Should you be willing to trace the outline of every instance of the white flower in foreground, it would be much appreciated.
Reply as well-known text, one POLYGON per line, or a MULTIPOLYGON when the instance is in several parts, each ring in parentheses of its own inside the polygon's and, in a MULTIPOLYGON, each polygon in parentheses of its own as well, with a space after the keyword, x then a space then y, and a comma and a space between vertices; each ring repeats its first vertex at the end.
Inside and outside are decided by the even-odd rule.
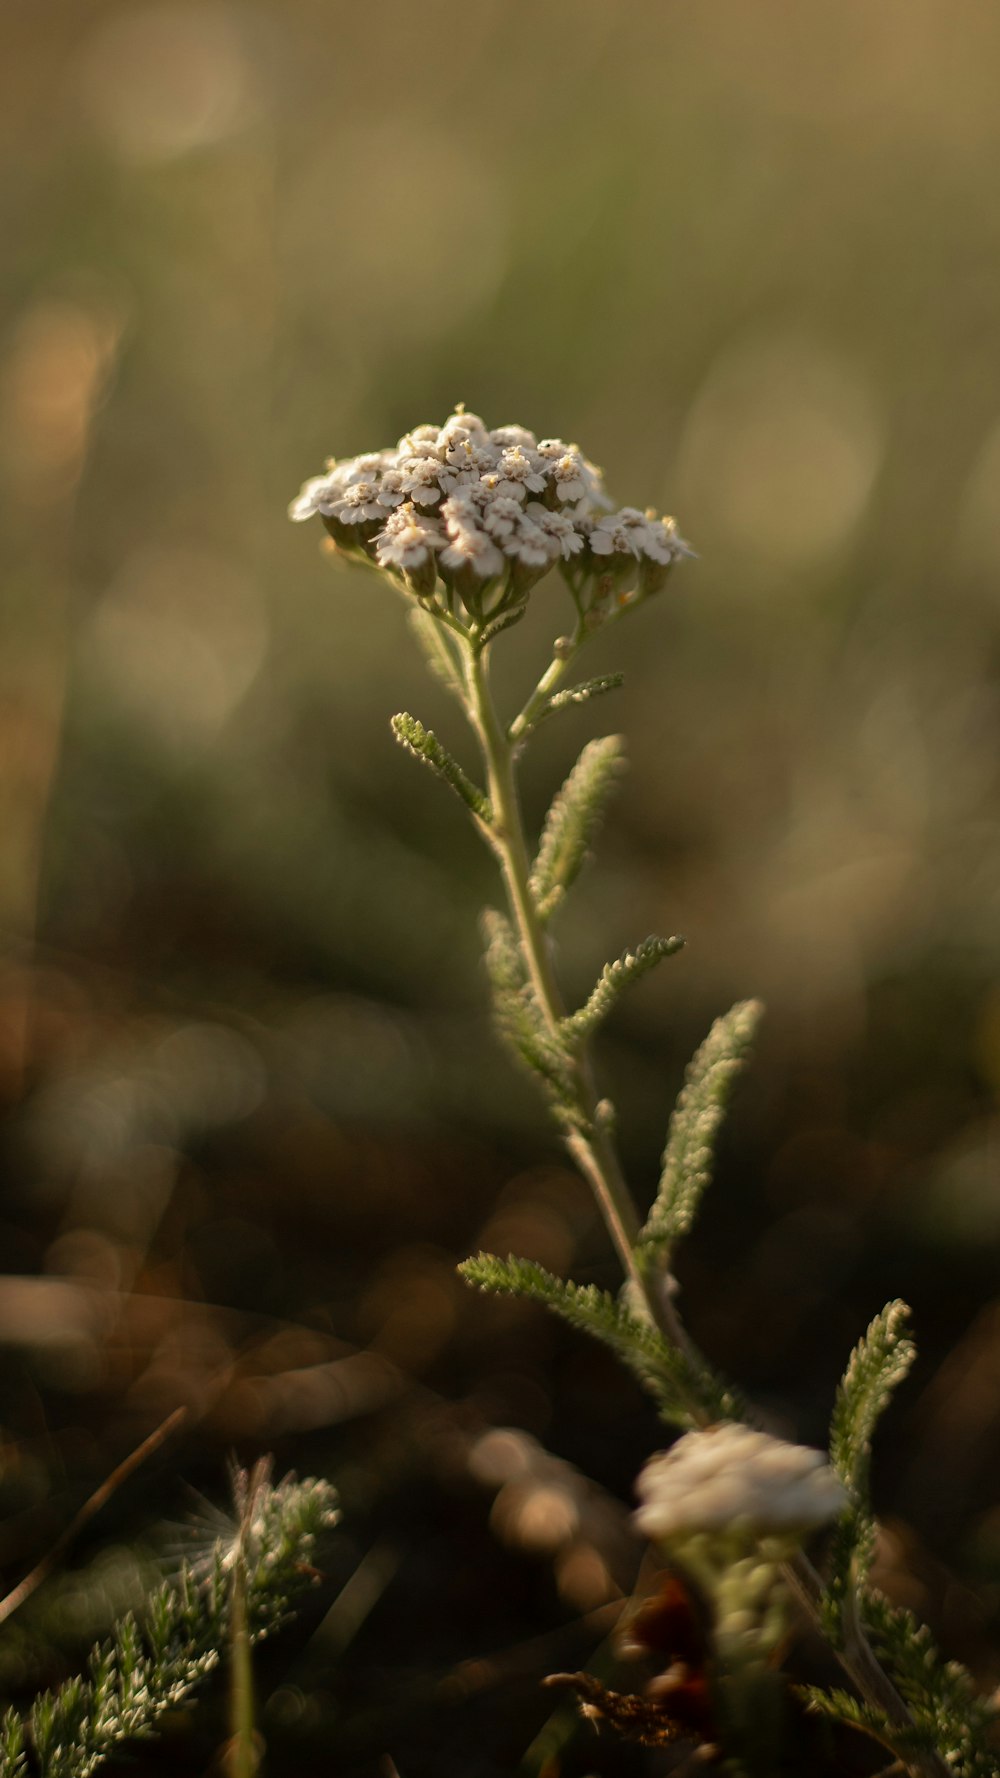
POLYGON ((448 622, 455 616, 456 593, 476 625, 522 607, 530 589, 554 566, 560 566, 582 619, 592 628, 663 588, 673 563, 688 552, 671 521, 627 507, 613 513, 600 473, 577 446, 556 438, 537 441, 534 432, 511 423, 489 432, 481 418, 459 406, 440 427, 423 423, 403 435, 394 447, 327 462, 325 474, 309 479, 289 509, 293 520, 320 517, 337 550, 349 558, 367 557, 448 622))
POLYGON ((741 1530, 755 1537, 803 1535, 838 1516, 848 1502, 845 1489, 822 1452, 786 1442, 739 1424, 725 1424, 707 1430, 685 1433, 671 1449, 650 1459, 635 1484, 642 1503, 635 1516, 638 1527, 652 1541, 666 1545, 698 1535, 741 1530))

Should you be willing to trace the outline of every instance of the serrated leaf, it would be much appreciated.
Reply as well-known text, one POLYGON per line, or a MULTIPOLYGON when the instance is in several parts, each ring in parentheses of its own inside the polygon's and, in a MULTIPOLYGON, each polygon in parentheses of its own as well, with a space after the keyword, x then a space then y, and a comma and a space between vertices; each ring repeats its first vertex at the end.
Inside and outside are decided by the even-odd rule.
POLYGON ((877 1422, 896 1388, 910 1370, 917 1351, 907 1332, 910 1312, 906 1304, 897 1299, 889 1303, 874 1319, 853 1351, 837 1393, 831 1426, 830 1459, 854 1500, 868 1508, 868 1475, 872 1439, 877 1422))
POLYGON ((496 910, 487 909, 482 917, 486 968, 491 983, 495 1022, 500 1035, 518 1059, 540 1079, 551 1104, 563 1121, 578 1122, 576 1087, 572 1055, 556 1041, 540 1009, 510 922, 496 910))
POLYGON ((492 818, 489 800, 481 790, 469 779, 457 762, 434 734, 408 713, 401 712, 391 718, 391 727, 395 738, 408 752, 431 770, 449 786, 484 825, 489 825, 492 818))
POLYGON ((898 1724, 884 1712, 867 1704, 847 1691, 837 1688, 827 1691, 817 1686, 799 1685, 794 1688, 796 1694, 812 1714, 819 1715, 866 1733, 904 1761, 909 1753, 934 1749, 934 1740, 926 1726, 898 1724))
POLYGON ((464 704, 465 695, 459 663, 443 623, 430 612, 412 601, 408 601, 408 620, 434 676, 464 704))
POLYGON ((702 1196, 711 1180, 716 1140, 736 1078, 746 1062, 763 1009, 760 1002, 751 1000, 738 1003, 717 1020, 690 1064, 670 1122, 657 1194, 637 1246, 641 1264, 665 1261, 673 1244, 691 1228, 702 1196))
POLYGON ((584 1006, 564 1020, 563 1028, 571 1040, 578 1043, 590 1036, 608 1015, 624 990, 658 964, 662 959, 679 951, 686 942, 680 937, 665 938, 650 936, 615 961, 605 965, 595 986, 584 1006))
POLYGON ((538 1302, 579 1330, 609 1346, 656 1399, 661 1416, 670 1423, 687 1428, 695 1423, 696 1410, 708 1411, 717 1419, 735 1416, 739 1405, 733 1393, 676 1347, 669 1345, 649 1320, 633 1315, 617 1298, 595 1286, 563 1281, 535 1262, 509 1256, 506 1260, 483 1252, 457 1268, 466 1281, 483 1290, 538 1302))
POLYGON ((611 790, 624 765, 624 743, 618 735, 593 740, 587 744, 551 806, 544 825, 530 885, 540 919, 547 921, 559 905, 584 864, 611 790))
POLYGON ((621 672, 614 672, 599 676, 553 693, 535 720, 534 726, 561 710, 581 705, 622 686, 625 675, 621 672))
POLYGON ((860 1601, 862 1619, 875 1653, 888 1670, 911 1713, 918 1732, 925 1732, 951 1772, 962 1778, 996 1778, 998 1760, 989 1734, 998 1717, 991 1701, 978 1695, 970 1674, 956 1661, 943 1662, 926 1627, 904 1608, 892 1606, 880 1593, 866 1588, 860 1601))
POLYGON ((520 622, 526 614, 528 607, 526 600, 520 604, 509 608, 488 620, 478 638, 480 647, 484 648, 496 638, 499 634, 520 622))

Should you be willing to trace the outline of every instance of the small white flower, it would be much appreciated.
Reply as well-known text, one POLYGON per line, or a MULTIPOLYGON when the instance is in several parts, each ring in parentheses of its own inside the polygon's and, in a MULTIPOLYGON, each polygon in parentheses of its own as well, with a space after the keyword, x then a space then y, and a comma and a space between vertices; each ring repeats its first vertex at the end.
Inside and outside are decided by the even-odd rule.
POLYGON ((407 456, 420 456, 436 454, 436 443, 439 431, 437 425, 423 424, 414 428, 397 442, 396 458, 407 456))
POLYGON ((437 447, 444 455, 453 446, 468 442, 478 447, 491 449, 491 442, 485 425, 479 416, 468 412, 461 406, 447 419, 437 436, 437 447))
POLYGON ((380 506, 391 509, 397 507, 404 501, 408 492, 407 478, 399 468, 389 468, 384 471, 379 482, 378 498, 380 506))
POLYGON ((398 461, 397 472, 402 478, 400 484, 406 495, 421 505, 433 506, 443 497, 440 481, 442 466, 436 455, 401 455, 398 461))
POLYGON ((351 486, 361 483, 368 483, 377 479, 383 468, 387 466, 391 458, 391 453, 368 453, 332 466, 334 472, 340 475, 345 486, 351 486))
MULTIPOLYGON (((485 502, 482 519, 483 526, 496 540, 501 542, 512 533, 522 517, 523 509, 518 499, 513 497, 499 496, 485 502)), ((468 507, 473 510, 471 500, 468 507)))
POLYGON ((551 539, 557 553, 567 560, 584 549, 585 536, 568 514, 562 511, 550 511, 536 502, 530 502, 526 509, 527 516, 551 539))
POLYGON ((288 510, 289 517, 294 521, 300 522, 324 511, 323 499, 328 495, 330 487, 330 477, 325 475, 308 479, 303 485, 298 496, 290 504, 288 510))
POLYGON ((504 480, 518 485, 533 493, 542 493, 546 486, 546 478, 543 472, 543 462, 534 450, 527 451, 520 445, 506 447, 502 452, 497 466, 498 472, 504 480))
POLYGON ((380 566, 405 571, 412 571, 422 566, 430 554, 444 544, 445 538, 440 528, 435 522, 419 512, 411 502, 407 502, 390 515, 375 541, 377 562, 380 566))
POLYGON ((563 446, 561 441, 544 441, 539 448, 540 455, 548 460, 549 471, 559 499, 565 502, 577 502, 587 495, 587 485, 582 458, 577 450, 563 446))
POLYGON ((469 525, 454 529, 449 525, 451 541, 439 556, 442 567, 456 571, 467 567, 481 580, 493 579, 503 571, 505 565, 504 556, 486 532, 469 525))
POLYGON ((490 433, 490 438, 494 444, 502 449, 508 447, 520 447, 526 450, 533 450, 537 448, 537 441, 534 433, 523 427, 516 425, 510 425, 493 429, 490 433))
POLYGON ((642 1503, 635 1516, 639 1529, 653 1542, 668 1544, 699 1534, 741 1530, 755 1537, 801 1535, 835 1518, 847 1503, 847 1492, 822 1452, 782 1441, 742 1425, 727 1424, 685 1434, 670 1450, 650 1459, 635 1484, 642 1503))
POLYGON ((379 503, 379 484, 371 481, 359 480, 352 483, 330 509, 333 515, 343 524, 359 524, 384 517, 384 509, 379 503))
POLYGON ((641 552, 644 535, 650 526, 645 514, 633 508, 626 507, 603 516, 596 521, 589 538, 591 548, 596 555, 609 555, 615 553, 624 553, 638 556, 641 552))
POLYGON ((668 565, 675 561, 693 557, 695 553, 678 533, 675 520, 671 517, 657 518, 650 513, 646 531, 640 539, 640 551, 650 559, 662 565, 668 565))
POLYGON ((525 567, 544 568, 554 561, 558 552, 553 541, 542 528, 524 514, 519 514, 519 521, 515 530, 504 539, 503 548, 506 555, 521 562, 525 567))

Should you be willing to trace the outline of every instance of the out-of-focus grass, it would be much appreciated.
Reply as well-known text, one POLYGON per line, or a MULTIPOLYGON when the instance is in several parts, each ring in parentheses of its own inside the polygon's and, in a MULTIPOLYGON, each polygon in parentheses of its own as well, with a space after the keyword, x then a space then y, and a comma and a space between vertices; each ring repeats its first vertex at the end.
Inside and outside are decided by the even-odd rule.
MULTIPOLYGON (((990 1670, 1000 1546, 996 1500, 1000 850, 996 586, 1000 565, 1000 228, 995 201, 1000 23, 991 4, 695 5, 349 5, 51 1, 0 20, 0 427, 6 644, 0 666, 0 917, 8 940, 0 1018, 5 1103, 0 1415, 8 1444, 3 1558, 17 1572, 136 1429, 182 1398, 202 1417, 177 1466, 202 1480, 231 1439, 341 1470, 359 1541, 384 1530, 400 1565, 346 1658, 355 1700, 289 1679, 270 1728, 296 1745, 342 1733, 357 1768, 378 1758, 380 1688, 428 1694, 423 1673, 601 1603, 601 1584, 561 1595, 546 1566, 500 1571, 465 1457, 484 1427, 510 1420, 621 1491, 656 1430, 604 1364, 521 1313, 465 1300, 451 1261, 482 1240, 581 1268, 605 1263, 588 1207, 488 1032, 473 926, 490 874, 453 810, 390 744, 387 715, 406 706, 460 738, 404 638, 400 606, 367 577, 332 571, 283 511, 304 475, 465 401, 488 417, 580 439, 621 499, 672 509, 701 555, 612 647, 629 689, 599 714, 628 731, 634 770, 561 942, 566 979, 581 991, 606 957, 652 928, 686 932, 690 948, 622 1011, 605 1050, 638 1179, 648 1179, 685 1055, 729 1000, 758 992, 770 1005, 765 1048, 740 1102, 719 1188, 683 1273, 696 1331, 778 1414, 818 1439, 840 1359, 886 1294, 911 1294, 926 1358, 881 1455, 883 1500, 900 1518, 886 1559, 957 1650, 990 1670), (460 1518, 463 1565, 490 1578, 491 1602, 461 1580, 449 1514, 460 1518)), ((442 1700, 436 1719, 392 1727, 400 1769, 495 1770, 442 1700)), ((566 620, 555 581, 508 645, 515 688, 566 620)), ((534 812, 590 728, 581 715, 547 731, 528 774, 534 812)), ((542 1716, 528 1684, 509 1732, 526 1744, 542 1716)))

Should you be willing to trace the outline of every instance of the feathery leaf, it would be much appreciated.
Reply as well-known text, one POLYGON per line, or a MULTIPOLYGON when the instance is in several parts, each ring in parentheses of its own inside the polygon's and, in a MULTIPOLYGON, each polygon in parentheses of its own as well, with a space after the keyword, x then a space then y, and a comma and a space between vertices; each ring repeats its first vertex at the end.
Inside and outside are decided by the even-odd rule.
POLYGON ((996 1778, 998 1762, 995 1748, 990 1746, 990 1732, 997 1720, 997 1710, 990 1701, 979 1696, 969 1673, 958 1661, 943 1662, 926 1627, 907 1610, 893 1606, 875 1590, 866 1590, 861 1599, 862 1617, 876 1656, 886 1665, 911 1712, 917 1732, 925 1732, 950 1769, 962 1778, 996 1778))
POLYGON ((883 1711, 868 1705, 852 1694, 838 1688, 828 1690, 812 1685, 799 1685, 794 1688, 796 1694, 810 1712, 864 1732, 905 1761, 909 1753, 934 1749, 934 1740, 926 1726, 898 1724, 883 1711))
POLYGON ((728 1013, 717 1019, 688 1067, 685 1082, 671 1118, 657 1194, 638 1242, 638 1252, 642 1263, 664 1256, 675 1241, 690 1229, 705 1190, 711 1181, 715 1144, 735 1080, 745 1062, 763 1009, 760 1002, 753 1000, 737 1003, 728 1013))
POLYGON ((620 687, 624 682, 624 674, 620 672, 611 672, 554 692, 535 719, 534 726, 558 711, 580 705, 620 687))
POLYGON ((584 1006, 563 1021, 563 1030, 575 1043, 586 1039, 605 1019, 624 990, 662 960, 683 948, 684 940, 680 937, 663 938, 651 935, 638 944, 633 951, 627 951, 617 960, 604 966, 596 984, 584 1006))
MULTIPOLYGON (((199 1682, 218 1664, 225 1641, 229 1602, 225 1550, 217 1543, 206 1571, 199 1577, 186 1567, 175 1585, 161 1587, 150 1601, 142 1628, 130 1613, 117 1624, 113 1638, 94 1648, 86 1677, 77 1676, 37 1698, 28 1715, 27 1758, 23 1723, 9 1710, 0 1725, 0 1778, 88 1778, 122 1743, 154 1734, 161 1716, 185 1701, 199 1682)), ((265 1490, 255 1515, 252 1559, 248 1563, 247 1598, 252 1640, 261 1640, 286 1620, 292 1599, 310 1579, 309 1563, 318 1534, 336 1519, 333 1490, 324 1481, 287 1479, 265 1490)))
POLYGON ((588 742, 553 802, 546 818, 531 879, 531 887, 540 919, 547 921, 559 905, 584 864, 609 794, 624 765, 624 746, 620 736, 609 736, 588 742))
POLYGON ((515 1056, 539 1078, 554 1109, 562 1121, 579 1122, 576 1108, 578 1097, 573 1076, 573 1059, 567 1048, 557 1043, 541 1012, 510 922, 496 910, 486 909, 482 918, 486 967, 492 990, 496 1029, 515 1056))
POLYGON ((448 634, 441 621, 420 605, 408 600, 408 619, 415 636, 435 677, 464 704, 465 696, 460 667, 448 634))
POLYGON ((831 1461, 854 1499, 868 1507, 868 1475, 872 1439, 877 1422, 888 1403, 893 1391, 908 1373, 915 1356, 915 1346, 908 1334, 909 1308, 901 1300, 890 1302, 873 1320, 863 1338, 853 1350, 837 1394, 831 1428, 831 1461))
POLYGON ((661 1416, 671 1424, 688 1427, 695 1423, 691 1405, 709 1409, 718 1419, 730 1418, 739 1412, 736 1396, 708 1372, 691 1361, 679 1348, 669 1345, 649 1319, 641 1319, 604 1290, 561 1280, 535 1262, 509 1256, 506 1260, 483 1252, 463 1262, 458 1269, 466 1281, 484 1291, 527 1298, 548 1308, 574 1327, 609 1346, 657 1401, 661 1416))
POLYGON ((392 733, 404 749, 424 764, 449 785, 479 820, 488 826, 491 820, 491 811, 488 798, 467 776, 454 758, 444 747, 433 732, 424 728, 420 722, 405 711, 391 718, 392 733))

